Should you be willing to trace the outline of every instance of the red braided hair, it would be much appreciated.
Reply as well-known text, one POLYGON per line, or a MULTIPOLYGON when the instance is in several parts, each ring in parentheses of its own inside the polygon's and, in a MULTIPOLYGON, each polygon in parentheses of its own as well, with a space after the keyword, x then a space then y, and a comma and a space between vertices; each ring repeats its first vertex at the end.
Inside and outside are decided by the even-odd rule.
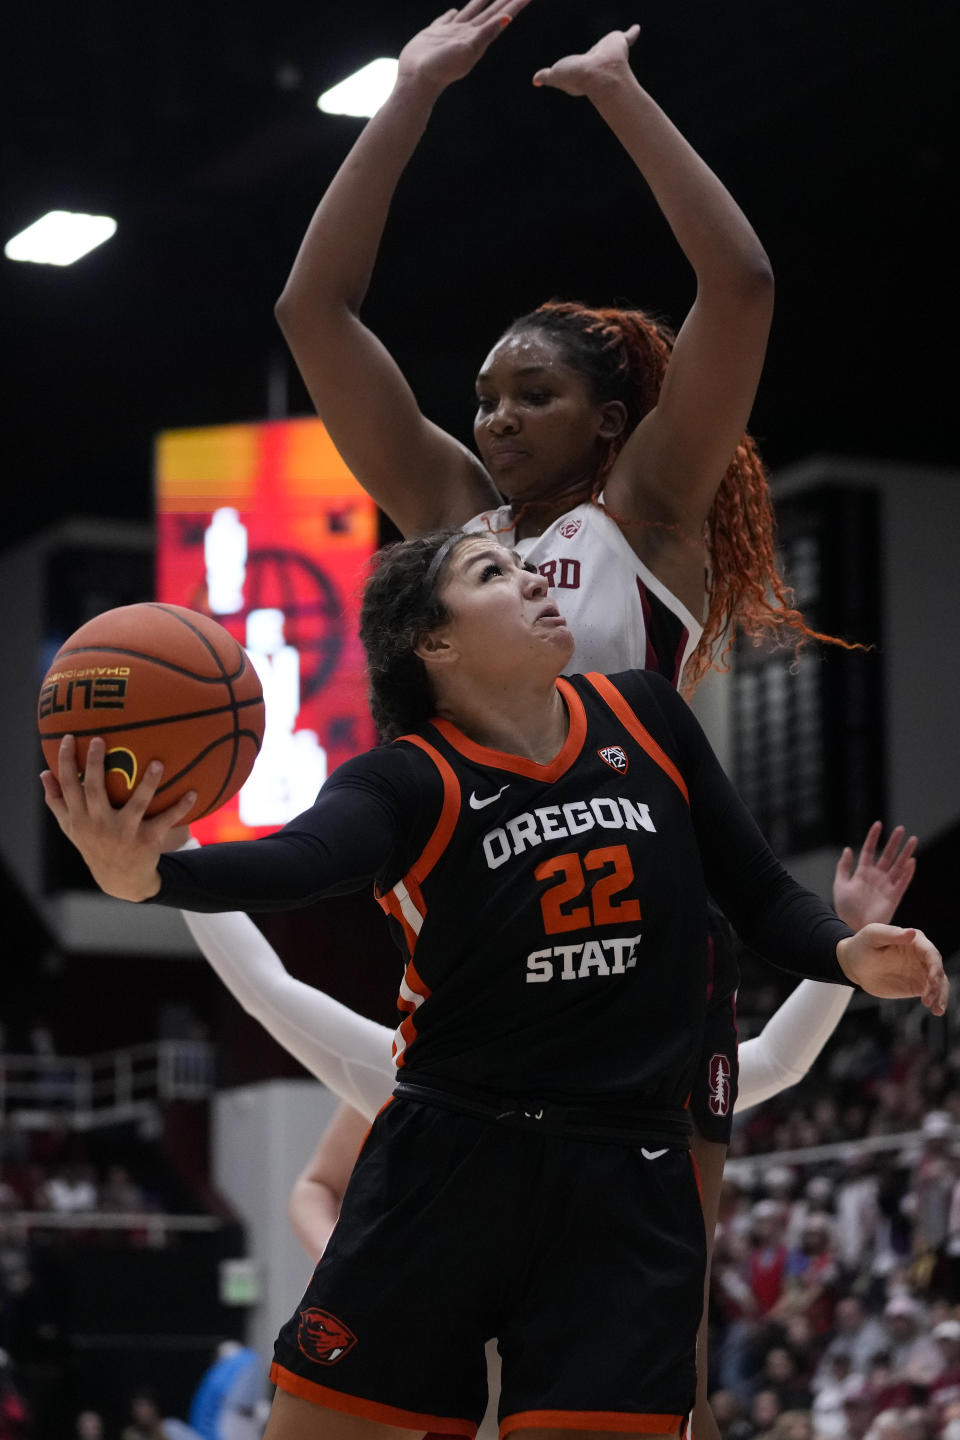
MULTIPOLYGON (((757 642, 770 637, 798 648, 811 639, 850 648, 863 648, 810 629, 799 611, 791 605, 792 596, 779 572, 774 546, 775 522, 766 472, 753 440, 745 433, 719 485, 701 536, 708 558, 708 611, 702 636, 686 670, 686 688, 691 689, 713 665, 721 638, 727 641, 717 663, 722 665, 740 631, 757 642)), ((587 496, 597 502, 610 468, 637 424, 656 405, 675 339, 671 330, 638 309, 592 308, 576 302, 550 301, 512 323, 507 333, 533 329, 559 342, 573 368, 588 378, 599 401, 618 400, 627 408, 627 425, 611 443, 587 496)), ((680 531, 657 521, 633 522, 608 511, 619 524, 649 524, 680 531)), ((518 521, 526 506, 513 516, 518 521)))

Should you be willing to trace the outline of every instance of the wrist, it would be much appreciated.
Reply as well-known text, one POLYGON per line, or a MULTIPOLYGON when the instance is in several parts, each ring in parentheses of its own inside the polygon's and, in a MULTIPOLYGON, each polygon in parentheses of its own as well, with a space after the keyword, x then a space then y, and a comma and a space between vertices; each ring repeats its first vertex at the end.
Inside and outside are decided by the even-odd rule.
POLYGON ((401 68, 398 72, 395 84, 386 104, 394 106, 400 106, 419 112, 424 120, 429 117, 436 102, 447 87, 446 83, 431 79, 422 72, 415 70, 406 71, 401 68))
POLYGON ((139 877, 135 880, 128 874, 118 877, 115 885, 108 888, 105 884, 100 887, 116 898, 135 903, 139 903, 152 899, 159 893, 162 883, 161 875, 157 868, 151 874, 139 877))
POLYGON ((851 983, 856 983, 849 969, 851 963, 850 948, 853 936, 841 938, 836 944, 836 958, 842 972, 851 983))
POLYGON ((644 93, 636 77, 627 63, 602 65, 589 75, 584 84, 584 93, 591 102, 600 107, 606 103, 614 102, 626 94, 644 93))

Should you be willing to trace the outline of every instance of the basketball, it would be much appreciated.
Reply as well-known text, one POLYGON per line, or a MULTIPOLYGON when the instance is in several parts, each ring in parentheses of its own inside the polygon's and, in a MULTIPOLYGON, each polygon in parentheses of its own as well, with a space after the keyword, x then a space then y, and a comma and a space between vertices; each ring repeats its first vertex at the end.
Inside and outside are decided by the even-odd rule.
POLYGON ((90 738, 101 736, 106 744, 105 771, 108 795, 115 806, 124 804, 153 760, 164 764, 162 781, 146 813, 150 815, 166 808, 189 790, 197 790, 197 800, 183 823, 190 823, 217 809, 237 792, 249 775, 262 743, 265 716, 261 683, 243 648, 223 627, 209 617, 175 604, 141 603, 108 610, 82 625, 59 649, 42 683, 38 708, 39 735, 47 766, 57 774, 59 741, 68 733, 76 737, 81 775, 90 738))

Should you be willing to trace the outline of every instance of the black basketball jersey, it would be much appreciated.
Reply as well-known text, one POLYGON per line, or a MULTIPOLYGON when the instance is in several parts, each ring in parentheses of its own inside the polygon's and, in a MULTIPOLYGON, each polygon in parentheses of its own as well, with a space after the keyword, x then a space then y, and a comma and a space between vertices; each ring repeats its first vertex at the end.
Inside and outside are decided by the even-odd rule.
POLYGON ((381 900, 402 940, 406 958, 396 1050, 399 1068, 459 1084, 565 1103, 603 1095, 669 1107, 684 1103, 699 1049, 707 991, 706 885, 750 947, 795 974, 844 984, 835 945, 851 932, 817 896, 799 886, 777 861, 717 761, 693 714, 660 675, 627 671, 610 679, 595 675, 556 681, 569 713, 569 736, 549 765, 485 748, 439 718, 394 743, 344 763, 328 780, 313 807, 272 836, 160 857, 157 903, 201 911, 285 909, 378 882, 381 900))
POLYGON ((678 1106, 685 1102, 699 1043, 706 997, 706 919, 704 883, 684 778, 609 679, 595 675, 557 681, 569 711, 569 733, 563 748, 548 766, 484 748, 441 719, 394 743, 415 746, 431 758, 442 777, 444 796, 440 817, 422 853, 380 901, 402 929, 409 956, 399 1002, 404 1016, 394 1042, 398 1067, 483 1087, 556 1099, 603 1093, 678 1106))

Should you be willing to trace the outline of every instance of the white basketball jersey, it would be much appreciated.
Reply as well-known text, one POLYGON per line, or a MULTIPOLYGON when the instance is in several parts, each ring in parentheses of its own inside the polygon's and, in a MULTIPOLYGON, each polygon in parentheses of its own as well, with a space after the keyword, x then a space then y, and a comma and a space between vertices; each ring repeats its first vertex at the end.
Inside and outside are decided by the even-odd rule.
POLYGON ((559 517, 539 536, 516 541, 510 506, 480 513, 462 527, 469 532, 491 531, 498 541, 531 563, 546 577, 577 644, 566 673, 615 673, 626 668, 657 670, 675 685, 702 632, 702 625, 640 560, 613 519, 598 505, 585 501, 559 517))

